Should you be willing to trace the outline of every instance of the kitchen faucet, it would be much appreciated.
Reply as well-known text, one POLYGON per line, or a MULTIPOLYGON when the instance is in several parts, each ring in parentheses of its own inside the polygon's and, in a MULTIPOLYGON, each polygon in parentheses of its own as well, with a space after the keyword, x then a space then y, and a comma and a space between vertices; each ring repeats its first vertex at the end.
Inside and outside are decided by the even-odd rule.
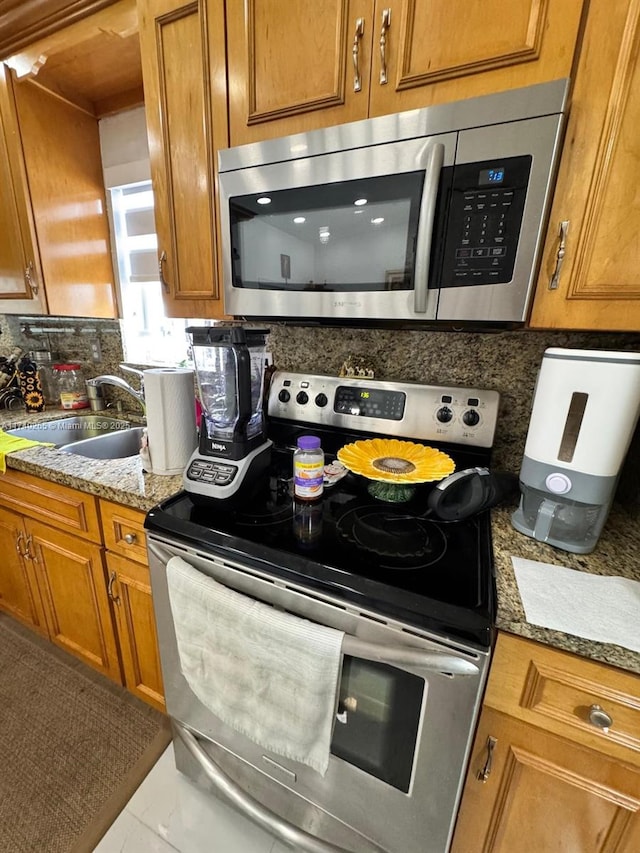
POLYGON ((124 364, 119 364, 120 370, 136 374, 140 377, 140 387, 137 392, 128 382, 116 375, 101 375, 93 378, 86 381, 87 386, 98 388, 101 385, 112 385, 126 392, 135 398, 138 403, 142 406, 144 414, 146 415, 146 406, 144 396, 143 371, 128 366, 124 364))

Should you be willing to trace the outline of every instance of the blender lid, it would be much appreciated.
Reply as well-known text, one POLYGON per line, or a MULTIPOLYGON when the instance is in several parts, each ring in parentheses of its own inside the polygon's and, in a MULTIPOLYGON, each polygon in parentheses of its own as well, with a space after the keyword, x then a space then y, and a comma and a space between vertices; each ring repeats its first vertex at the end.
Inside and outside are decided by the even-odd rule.
POLYGON ((186 329, 187 334, 191 335, 193 346, 214 346, 219 345, 224 346, 245 344, 250 347, 263 345, 271 329, 246 328, 241 326, 205 326, 201 327, 191 326, 186 329))

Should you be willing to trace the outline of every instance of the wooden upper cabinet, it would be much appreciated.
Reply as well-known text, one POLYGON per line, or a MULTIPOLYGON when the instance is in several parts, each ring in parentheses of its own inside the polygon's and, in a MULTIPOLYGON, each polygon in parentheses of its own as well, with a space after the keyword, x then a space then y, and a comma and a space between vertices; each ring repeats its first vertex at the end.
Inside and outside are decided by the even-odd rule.
POLYGON ((640 179, 640 66, 638 62, 640 47, 640 3, 636 0, 597 0, 591 3, 582 53, 576 76, 571 110, 539 279, 530 321, 531 327, 640 331, 640 205, 638 201, 638 183, 640 179), (567 222, 565 238, 561 247, 561 225, 567 222))
POLYGON ((459 0, 334 0, 319 5, 312 0, 297 0, 286 5, 286 14, 278 0, 232 0, 227 4, 230 110, 230 138, 233 145, 456 100, 570 76, 582 16, 583 0, 514 0, 505 12, 504 3, 494 0, 475 5, 459 0))
POLYGON ((481 3, 469 3, 463 0, 378 0, 375 10, 374 43, 376 47, 373 63, 369 115, 380 115, 440 103, 444 103, 570 76, 582 13, 583 0, 514 0, 505 7, 503 0, 485 0, 481 3))
POLYGON ((320 4, 312 0, 298 0, 285 4, 276 0, 231 0, 227 5, 227 40, 229 79, 230 143, 235 145, 367 118, 373 28, 373 0, 328 0, 320 4))
POLYGON ((158 244, 158 259, 164 291, 165 311, 171 317, 219 317, 223 313, 217 245, 218 225, 216 193, 216 149, 228 146, 224 20, 224 2, 220 0, 199 3, 180 0, 140 0, 138 5, 143 74, 158 244))
POLYGON ((0 8, 0 25, 6 25, 0 36, 4 61, 0 70, 0 226, 0 310, 4 313, 48 313, 65 316, 114 318, 118 312, 102 171, 98 118, 142 103, 142 77, 135 0, 119 0, 110 4, 79 1, 70 10, 61 3, 26 0, 14 14, 0 8), (87 14, 96 7, 105 6, 91 15, 87 14))
POLYGON ((40 262, 31 215, 31 208, 22 147, 18 126, 10 70, 0 62, 0 310, 4 313, 42 313, 47 309, 43 289, 39 287, 41 276, 40 262))
POLYGON ((98 126, 95 118, 27 80, 13 83, 13 87, 29 189, 29 195, 49 313, 53 315, 112 318, 118 315, 102 172, 98 126))

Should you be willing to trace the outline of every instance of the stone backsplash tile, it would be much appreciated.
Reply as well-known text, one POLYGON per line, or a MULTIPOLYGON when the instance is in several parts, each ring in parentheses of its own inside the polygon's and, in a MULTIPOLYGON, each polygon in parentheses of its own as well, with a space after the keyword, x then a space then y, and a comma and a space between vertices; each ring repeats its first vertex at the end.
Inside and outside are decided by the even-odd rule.
MULTIPOLYGON (((263 327, 271 329, 267 344, 277 367, 294 371, 336 374, 349 357, 371 364, 377 378, 436 384, 453 384, 497 390, 502 396, 493 458, 495 467, 518 472, 522 458, 537 375, 544 350, 550 346, 570 348, 640 351, 640 334, 540 331, 466 332, 306 327, 266 322, 263 327)), ((74 330, 71 334, 50 335, 47 342, 65 358, 75 358, 84 363, 87 377, 103 373, 117 373, 137 386, 135 377, 125 376, 117 367, 123 359, 119 322, 114 320, 84 320, 33 317, 34 325, 61 325, 74 330), (102 362, 91 362, 90 336, 81 332, 94 327, 102 349, 102 362)), ((640 507, 640 428, 629 451, 618 492, 626 501, 640 507)), ((8 353, 16 344, 26 350, 39 348, 46 337, 32 337, 22 332, 17 317, 0 315, 0 354, 8 353)), ((111 388, 104 388, 107 399, 121 399, 126 407, 129 397, 111 388)))

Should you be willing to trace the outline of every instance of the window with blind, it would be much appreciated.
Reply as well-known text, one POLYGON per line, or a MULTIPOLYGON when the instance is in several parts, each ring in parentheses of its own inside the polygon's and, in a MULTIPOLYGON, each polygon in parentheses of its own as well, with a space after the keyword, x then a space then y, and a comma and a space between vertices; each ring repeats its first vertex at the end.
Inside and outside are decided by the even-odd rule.
POLYGON ((188 325, 202 322, 197 320, 168 319, 164 314, 161 287, 158 276, 157 243, 154 219, 152 186, 150 180, 110 188, 110 203, 117 262, 122 311, 121 325, 125 360, 138 364, 178 366, 185 363, 188 356, 188 340, 185 330, 188 325))

